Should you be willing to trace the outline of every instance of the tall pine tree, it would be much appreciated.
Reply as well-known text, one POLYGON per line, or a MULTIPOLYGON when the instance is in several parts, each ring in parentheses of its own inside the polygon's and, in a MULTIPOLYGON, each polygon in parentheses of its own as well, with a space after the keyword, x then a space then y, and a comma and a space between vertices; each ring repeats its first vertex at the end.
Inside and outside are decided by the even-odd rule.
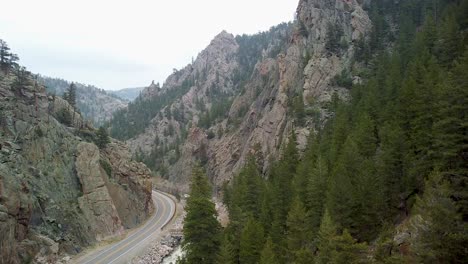
POLYGON ((218 257, 221 240, 221 227, 216 218, 217 215, 214 204, 211 200, 211 189, 207 179, 203 171, 199 166, 195 166, 193 170, 190 188, 190 195, 188 199, 186 208, 187 214, 184 221, 184 230, 183 228, 184 238, 182 244, 185 254, 182 263, 194 264, 203 263, 216 263, 218 257))

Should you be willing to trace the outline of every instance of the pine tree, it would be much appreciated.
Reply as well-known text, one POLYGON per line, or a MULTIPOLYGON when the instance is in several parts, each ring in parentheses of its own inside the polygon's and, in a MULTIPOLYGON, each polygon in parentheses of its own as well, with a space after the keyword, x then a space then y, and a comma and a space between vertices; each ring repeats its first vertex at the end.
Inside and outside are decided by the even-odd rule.
MULTIPOLYGON (((357 180, 360 173, 360 165, 363 161, 363 158, 359 155, 357 146, 353 139, 349 137, 343 147, 343 149, 337 161, 334 165, 334 170, 329 181, 329 184, 327 196, 327 206, 337 225, 343 228, 350 228, 354 227, 357 221, 359 203, 356 199, 357 191, 357 180)), ((352 229, 352 233, 358 230, 352 229)))
POLYGON ((462 42, 460 36, 459 29, 459 25, 457 24, 455 15, 447 15, 444 17, 442 25, 439 30, 439 41, 436 47, 438 58, 442 65, 446 66, 450 66, 453 61, 458 57, 462 48, 462 42))
POLYGON ((318 254, 316 260, 316 264, 329 263, 343 264, 352 263, 362 263, 362 255, 365 248, 365 244, 358 244, 352 237, 346 229, 343 231, 342 235, 337 235, 337 228, 330 216, 327 209, 323 217, 318 236, 318 254))
POLYGON ((110 143, 110 139, 108 133, 107 134, 107 129, 102 126, 98 129, 98 130, 96 134, 97 138, 96 141, 96 145, 101 149, 105 149, 107 145, 108 144, 110 143))
POLYGON ((449 177, 454 193, 452 194, 457 202, 464 218, 468 218, 468 193, 465 188, 468 184, 468 166, 466 160, 466 153, 468 153, 468 138, 467 140, 468 128, 467 116, 468 110, 468 78, 466 73, 468 70, 468 49, 461 58, 455 63, 448 82, 441 85, 439 94, 438 113, 439 118, 434 124, 434 130, 436 161, 437 166, 441 169, 442 173, 449 177))
POLYGON ((306 203, 305 203, 308 211, 307 214, 308 221, 310 225, 311 231, 313 235, 316 235, 318 231, 324 210, 324 205, 326 202, 327 195, 326 194, 327 189, 328 167, 324 158, 320 155, 317 159, 314 167, 309 172, 309 180, 306 185, 307 190, 306 203))
POLYGON ((323 216, 318 234, 318 252, 316 260, 316 264, 322 264, 331 263, 334 247, 333 240, 336 236, 337 228, 331 218, 329 211, 325 209, 325 212, 323 216))
POLYGON ((404 189, 405 165, 405 155, 406 151, 405 138, 403 131, 397 122, 386 122, 381 128, 379 133, 381 141, 380 151, 376 157, 376 168, 380 183, 383 187, 382 194, 384 198, 384 214, 385 218, 390 217, 395 214, 401 199, 400 196, 404 189))
POLYGON ((413 241, 413 249, 418 259, 422 263, 466 263, 466 246, 468 243, 468 225, 457 212, 457 208, 451 197, 451 192, 448 183, 444 181, 440 173, 434 172, 429 177, 425 185, 426 189, 424 195, 420 198, 418 198, 415 206, 417 215, 412 218, 412 233, 417 234, 413 241))
POLYGON ((4 40, 0 39, 0 69, 4 72, 5 72, 10 68, 16 64, 19 59, 17 55, 10 52, 10 48, 6 42, 4 40))
POLYGON ((333 104, 337 105, 333 107, 335 110, 335 116, 330 122, 331 126, 329 127, 331 135, 330 150, 328 156, 329 162, 333 164, 337 160, 342 146, 346 140, 349 130, 349 112, 345 104, 338 100, 333 104))
POLYGON ((72 109, 76 109, 76 85, 72 82, 68 88, 66 92, 66 97, 63 98, 68 101, 68 103, 74 108, 72 109))
POLYGON ((273 215, 272 208, 272 200, 273 202, 272 189, 271 185, 269 182, 265 182, 264 185, 264 189, 261 201, 261 205, 260 212, 259 221, 262 225, 266 234, 270 233, 273 215))
POLYGON ((216 218, 216 212, 214 203, 210 201, 211 195, 210 187, 207 179, 200 167, 196 166, 193 170, 190 188, 190 195, 188 199, 186 208, 187 214, 184 221, 184 238, 182 245, 185 252, 184 261, 189 264, 202 263, 216 263, 219 252, 219 247, 221 240, 221 227, 216 218))
POLYGON ((260 205, 262 193, 262 180, 258 170, 256 162, 253 156, 248 156, 246 165, 242 169, 239 174, 234 180, 232 196, 232 203, 239 206, 245 216, 250 215, 255 216, 253 217, 258 218, 260 213, 261 205, 260 205))
POLYGON ((363 263, 363 253, 366 248, 366 244, 358 244, 355 239, 351 236, 349 232, 345 229, 342 235, 336 236, 333 240, 334 248, 332 253, 331 262, 332 263, 340 264, 344 264, 363 263))
POLYGON ((294 264, 309 264, 314 263, 314 255, 311 249, 304 248, 300 250, 295 252, 294 256, 295 262, 294 260, 294 264))
MULTIPOLYGON (((296 147, 296 139, 294 131, 290 137, 287 145, 283 152, 283 155, 280 161, 272 166, 273 167, 271 176, 272 186, 272 197, 274 197, 272 204, 272 213, 273 219, 272 224, 271 235, 274 242, 277 243, 278 250, 285 250, 287 246, 285 242, 286 226, 286 221, 293 195, 293 191, 292 180, 295 174, 299 159, 296 147)), ((284 254, 278 257, 283 257, 286 255, 284 254)))
POLYGON ((359 115, 355 123, 355 127, 352 134, 353 139, 357 146, 359 154, 365 157, 369 157, 374 156, 377 145, 377 141, 376 137, 375 132, 376 131, 374 122, 368 114, 364 113, 359 115))
POLYGON ((263 250, 261 251, 259 264, 278 264, 280 263, 275 253, 274 246, 271 237, 268 237, 264 246, 263 250))
POLYGON ((311 234, 310 227, 307 221, 306 214, 306 210, 304 206, 300 200, 296 198, 293 202, 287 218, 287 238, 288 250, 292 256, 302 249, 309 248, 309 243, 311 239, 311 234))
POLYGON ((301 161, 298 165, 293 183, 294 191, 295 189, 296 194, 301 201, 307 201, 308 192, 308 182, 310 177, 310 173, 315 167, 319 149, 318 141, 317 137, 315 133, 311 133, 309 137, 306 149, 301 161))
POLYGON ((247 222, 244 227, 241 234, 240 239, 240 244, 239 259, 240 263, 251 264, 255 264, 259 262, 260 256, 261 251, 263 247, 264 241, 264 232, 262 227, 255 219, 251 217, 247 222))
POLYGON ((233 207, 235 208, 229 210, 230 220, 229 224, 224 230, 225 238, 224 242, 226 243, 222 246, 227 247, 220 253, 222 257, 229 260, 233 263, 239 263, 240 239, 241 234, 244 222, 241 222, 239 217, 230 217, 234 214, 236 215, 240 215, 240 212, 236 212, 239 210, 238 207, 233 207), (228 251, 226 255, 226 251, 225 253, 226 248, 228 251))
POLYGON ((225 237, 221 246, 219 256, 217 259, 217 263, 220 264, 233 264, 237 262, 235 262, 234 249, 232 245, 230 240, 225 237))

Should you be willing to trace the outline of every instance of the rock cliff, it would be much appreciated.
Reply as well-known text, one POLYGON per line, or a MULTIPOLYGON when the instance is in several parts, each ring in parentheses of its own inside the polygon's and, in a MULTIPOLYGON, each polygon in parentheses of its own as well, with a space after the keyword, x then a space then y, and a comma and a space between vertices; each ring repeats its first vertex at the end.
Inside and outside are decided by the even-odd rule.
POLYGON ((152 213, 150 172, 143 164, 131 161, 129 152, 121 143, 113 140, 105 149, 100 150, 92 143, 96 133, 62 98, 48 96, 43 86, 36 83, 29 73, 21 69, 10 68, 0 71, 0 254, 0 263, 28 263, 32 261, 39 262, 54 263, 62 253, 73 254, 102 239, 119 234, 126 228, 134 227, 152 213), (59 122, 65 115, 72 119, 67 126, 59 122))
MULTIPOLYGON (((292 131, 296 133, 300 147, 304 147, 309 131, 322 124, 328 115, 327 104, 335 93, 345 98, 349 91, 342 83, 335 81, 340 74, 352 81, 359 81, 352 73, 352 63, 356 42, 371 30, 371 22, 363 6, 366 2, 353 0, 300 0, 294 23, 279 25, 259 34, 250 36, 234 36, 226 32, 221 32, 191 64, 169 76, 162 87, 151 86, 144 90, 141 102, 156 97, 162 98, 172 91, 181 91, 179 96, 171 97, 141 130, 128 137, 123 136, 136 156, 160 172, 162 176, 181 186, 186 186, 191 166, 195 161, 206 165, 208 174, 217 186, 230 179, 243 164, 248 154, 254 152, 262 156, 264 172, 268 169, 270 160, 276 159, 281 152, 281 147, 292 131), (185 84, 186 90, 178 89, 185 84)), ((118 129, 122 124, 113 123, 114 128, 118 129)), ((133 107, 138 109, 138 101, 133 107)))

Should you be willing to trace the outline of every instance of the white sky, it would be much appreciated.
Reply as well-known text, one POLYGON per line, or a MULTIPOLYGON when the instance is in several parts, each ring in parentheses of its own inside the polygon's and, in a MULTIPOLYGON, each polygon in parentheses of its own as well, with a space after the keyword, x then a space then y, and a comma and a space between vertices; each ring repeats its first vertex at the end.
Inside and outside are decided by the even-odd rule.
POLYGON ((145 0, 74 0, 7 0, 2 2, 0 21, 0 38, 8 42, 13 51, 19 55, 21 64, 26 66, 31 72, 95 85, 101 88, 114 90, 129 87, 147 86, 153 80, 163 83, 173 68, 181 68, 207 46, 213 37, 223 30, 236 34, 250 34, 269 29, 271 26, 292 20, 298 0, 182 0, 175 1, 145 0))

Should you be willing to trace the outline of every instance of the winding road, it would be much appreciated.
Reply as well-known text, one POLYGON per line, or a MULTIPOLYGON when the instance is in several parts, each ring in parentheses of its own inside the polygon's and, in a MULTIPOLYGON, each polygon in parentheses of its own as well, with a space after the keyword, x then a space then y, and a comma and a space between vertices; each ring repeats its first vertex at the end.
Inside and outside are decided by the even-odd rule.
POLYGON ((153 216, 141 227, 136 231, 132 233, 127 237, 120 241, 94 252, 80 258, 76 263, 85 264, 97 264, 124 263, 129 260, 127 256, 133 256, 136 250, 140 249, 145 243, 149 243, 153 237, 159 234, 164 226, 170 222, 176 211, 176 203, 167 195, 158 191, 153 191, 152 197, 156 210, 153 216))

